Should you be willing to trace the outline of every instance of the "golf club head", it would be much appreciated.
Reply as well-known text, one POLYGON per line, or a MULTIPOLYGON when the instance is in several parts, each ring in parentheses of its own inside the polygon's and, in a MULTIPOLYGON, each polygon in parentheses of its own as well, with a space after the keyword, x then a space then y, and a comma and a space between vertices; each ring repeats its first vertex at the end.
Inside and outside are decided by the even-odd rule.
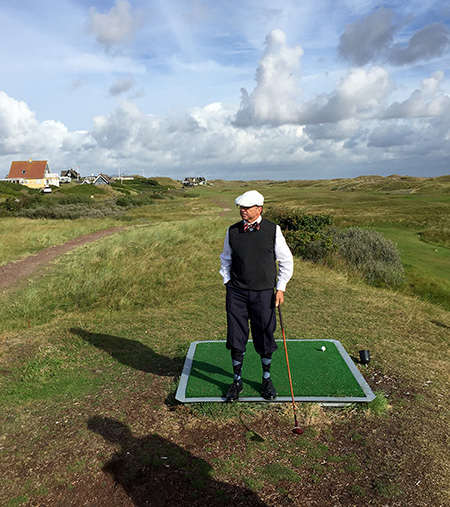
POLYGON ((292 429, 292 431, 293 433, 299 435, 303 434, 303 429, 297 426, 292 429))

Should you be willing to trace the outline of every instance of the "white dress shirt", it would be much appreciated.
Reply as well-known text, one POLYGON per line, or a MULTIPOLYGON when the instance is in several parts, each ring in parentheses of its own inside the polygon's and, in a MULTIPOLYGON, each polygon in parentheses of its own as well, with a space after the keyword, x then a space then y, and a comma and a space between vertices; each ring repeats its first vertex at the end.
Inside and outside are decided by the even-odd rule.
MULTIPOLYGON (((278 290, 285 291, 288 282, 292 276, 294 263, 292 254, 283 235, 280 227, 276 224, 275 251, 275 256, 278 263, 278 273, 276 289, 278 290)), ((232 252, 229 242, 229 230, 227 230, 222 254, 220 255, 221 263, 221 269, 219 271, 223 278, 223 283, 226 284, 231 278, 230 274, 231 270, 232 252)), ((262 217, 260 216, 256 221, 257 223, 261 223, 262 217)))

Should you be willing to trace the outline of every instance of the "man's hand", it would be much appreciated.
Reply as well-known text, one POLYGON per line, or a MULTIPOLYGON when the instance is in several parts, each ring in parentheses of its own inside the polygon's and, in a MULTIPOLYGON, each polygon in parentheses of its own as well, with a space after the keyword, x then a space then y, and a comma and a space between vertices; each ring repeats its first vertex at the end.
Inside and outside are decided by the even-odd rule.
POLYGON ((276 291, 275 300, 275 306, 277 307, 283 303, 284 301, 284 293, 282 290, 278 290, 276 291))

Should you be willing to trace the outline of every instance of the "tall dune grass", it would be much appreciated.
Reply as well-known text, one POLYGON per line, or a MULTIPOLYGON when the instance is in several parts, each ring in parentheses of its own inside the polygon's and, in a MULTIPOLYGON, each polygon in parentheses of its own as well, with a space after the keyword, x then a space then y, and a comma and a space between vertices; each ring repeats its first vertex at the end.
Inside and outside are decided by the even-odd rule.
POLYGON ((57 221, 42 219, 37 221, 25 218, 2 218, 0 221, 0 265, 22 258, 48 247, 61 244, 69 240, 81 235, 118 226, 118 222, 112 219, 92 220, 82 220, 78 221, 66 220, 57 221))
POLYGON ((22 326, 30 320, 42 323, 52 319, 56 314, 102 309, 109 312, 150 307, 170 306, 172 302, 184 297, 188 300, 193 289, 202 291, 202 286, 209 283, 211 270, 218 271, 218 256, 225 229, 217 226, 217 220, 198 219, 179 223, 167 223, 156 226, 139 227, 122 231, 89 246, 82 247, 58 260, 51 274, 31 285, 17 299, 14 294, 5 297, 0 309, 0 329, 14 329, 22 326))

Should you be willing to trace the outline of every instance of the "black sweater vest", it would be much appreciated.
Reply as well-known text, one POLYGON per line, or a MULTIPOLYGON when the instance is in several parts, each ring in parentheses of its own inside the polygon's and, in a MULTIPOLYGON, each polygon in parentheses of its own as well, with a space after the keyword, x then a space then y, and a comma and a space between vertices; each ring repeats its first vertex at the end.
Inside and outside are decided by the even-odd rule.
POLYGON ((244 232, 243 221, 238 222, 229 228, 229 243, 232 250, 231 273, 231 282, 233 286, 247 290, 266 290, 275 288, 277 275, 275 251, 276 224, 268 220, 262 219, 259 230, 251 232, 244 232))

